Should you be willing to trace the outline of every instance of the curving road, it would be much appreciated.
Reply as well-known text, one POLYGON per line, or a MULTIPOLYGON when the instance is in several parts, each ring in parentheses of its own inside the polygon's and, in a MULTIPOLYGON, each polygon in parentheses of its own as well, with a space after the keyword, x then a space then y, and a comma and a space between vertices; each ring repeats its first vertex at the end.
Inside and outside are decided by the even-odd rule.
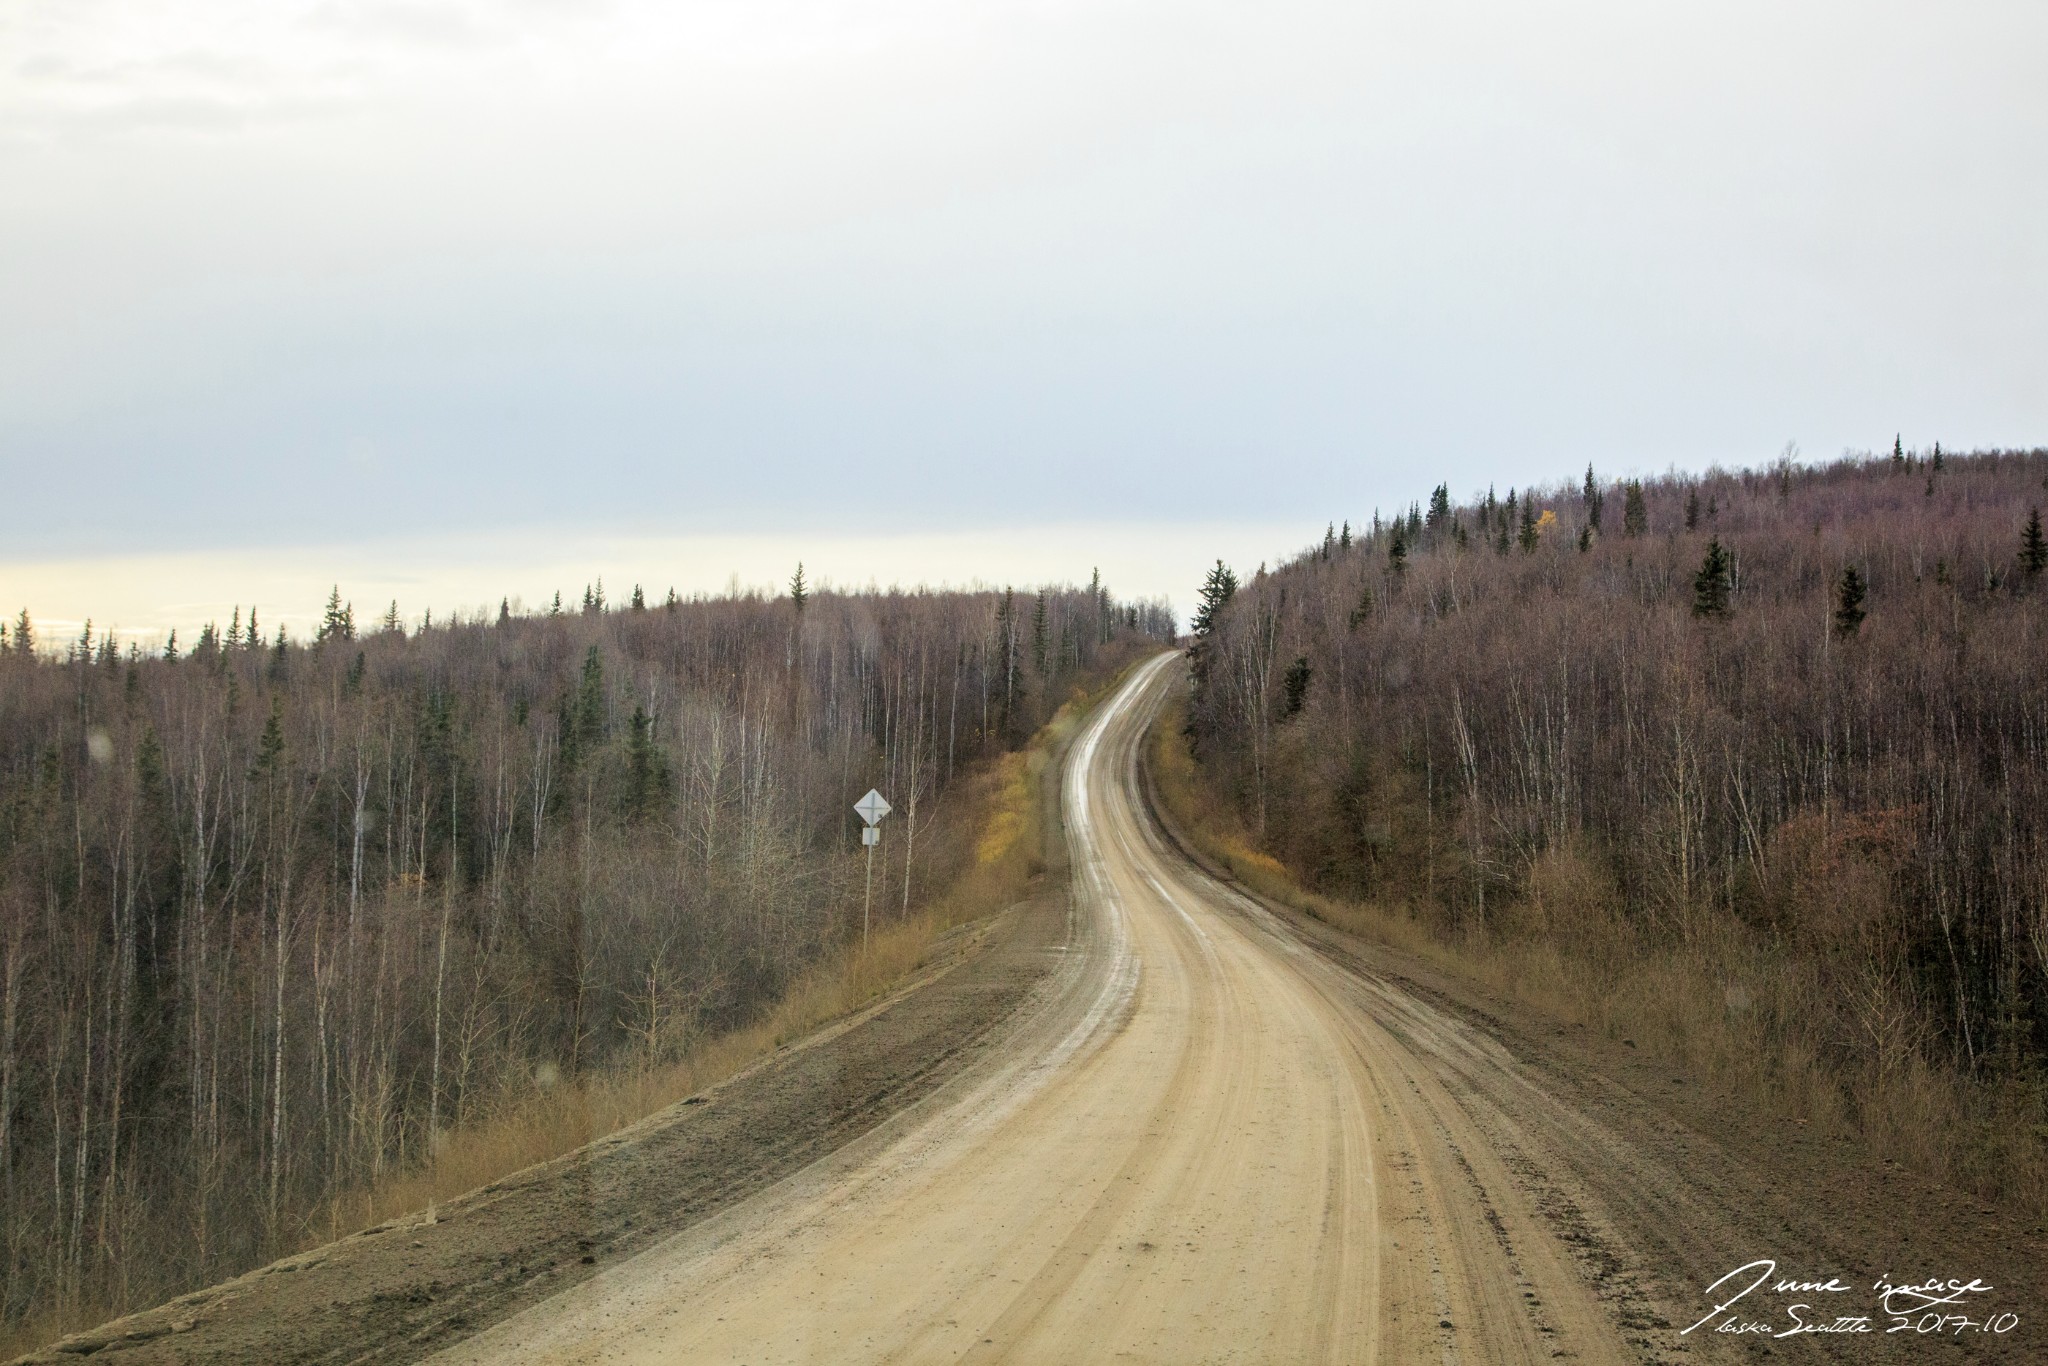
POLYGON ((1610 1311, 1455 1088, 1460 1073, 1483 1073, 1543 1104, 1496 1043, 1415 997, 1333 961, 1170 849, 1141 798, 1136 762, 1146 725, 1177 672, 1165 656, 1141 668, 1072 746, 1063 792, 1077 893, 1063 961, 992 1060, 854 1146, 704 1223, 439 1355, 439 1363, 996 1361, 1390 1361, 1641 1360, 1610 1311))

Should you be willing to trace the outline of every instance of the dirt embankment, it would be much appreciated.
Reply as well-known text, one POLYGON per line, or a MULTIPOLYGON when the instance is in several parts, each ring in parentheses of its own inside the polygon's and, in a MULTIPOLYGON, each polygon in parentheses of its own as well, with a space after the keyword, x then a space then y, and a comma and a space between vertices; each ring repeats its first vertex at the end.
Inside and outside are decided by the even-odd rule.
POLYGON ((65 1363, 85 1354, 131 1366, 201 1362, 237 1366, 413 1362, 708 1217, 849 1142, 936 1088, 980 1053, 996 1029, 1044 976, 1066 929, 1065 895, 1050 892, 961 937, 937 970, 889 1000, 676 1107, 569 1156, 508 1178, 440 1208, 434 1222, 411 1216, 70 1338, 20 1362, 65 1363))

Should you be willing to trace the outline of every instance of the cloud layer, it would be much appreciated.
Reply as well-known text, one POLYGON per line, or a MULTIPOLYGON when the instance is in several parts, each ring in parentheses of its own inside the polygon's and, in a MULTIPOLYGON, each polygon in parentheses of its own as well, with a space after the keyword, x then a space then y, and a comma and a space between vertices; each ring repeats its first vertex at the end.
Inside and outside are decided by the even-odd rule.
POLYGON ((1321 520, 1533 472, 1766 458, 1783 445, 2038 442, 2048 430, 2047 104, 2036 90, 2048 15, 2038 4, 1521 4, 811 3, 279 3, 32 0, 0 15, 0 458, 18 517, 3 555, 19 559, 519 526, 872 534, 1091 520, 1321 520))

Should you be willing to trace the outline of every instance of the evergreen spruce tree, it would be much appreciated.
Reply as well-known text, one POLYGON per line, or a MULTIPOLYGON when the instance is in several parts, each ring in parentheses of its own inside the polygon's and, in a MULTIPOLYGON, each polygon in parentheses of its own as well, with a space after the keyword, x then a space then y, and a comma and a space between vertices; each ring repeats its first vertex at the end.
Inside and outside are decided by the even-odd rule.
POLYGON ((1523 500, 1521 511, 1518 539, 1522 551, 1526 554, 1533 553, 1538 545, 1537 521, 1533 497, 1523 500))
POLYGON ((1931 465, 1934 472, 1939 474, 1944 468, 1944 456, 1940 444, 1936 442, 1933 448, 1931 465))
POLYGON ((1216 626, 1220 613, 1233 597, 1240 585, 1236 576, 1219 558, 1198 591, 1198 605, 1190 626, 1191 633, 1198 637, 1207 637, 1216 626))
POLYGON ((345 694, 354 696, 360 692, 366 673, 366 654, 362 651, 358 651, 347 673, 345 681, 345 694))
POLYGON ((1347 519, 1343 522, 1339 538, 1339 549, 1347 551, 1351 548, 1353 539, 1352 532, 1347 519))
POLYGON ((1461 552, 1467 549, 1468 543, 1468 535, 1462 520, 1454 514, 1452 520, 1452 541, 1457 550, 1461 552))
POLYGON ((1604 496, 1596 480, 1592 465, 1588 463, 1583 488, 1583 498, 1588 520, 1588 525, 1597 533, 1600 527, 1604 496))
POLYGON ((1504 513, 1497 526, 1493 546, 1496 554, 1503 556, 1509 554, 1510 544, 1509 522, 1504 513))
POLYGON ((645 611, 646 606, 642 588, 636 583, 633 588, 629 604, 629 610, 636 613, 645 611))
POLYGON ((331 592, 323 617, 322 624, 316 635, 316 643, 324 643, 331 640, 353 641, 355 634, 352 610, 352 604, 343 604, 337 584, 331 592))
POLYGON ((1398 577, 1404 574, 1408 555, 1408 539, 1405 526, 1397 522, 1391 534, 1388 549, 1388 566, 1391 572, 1398 577))
POLYGON ((561 591, 555 590, 549 613, 550 617, 560 617, 562 613, 561 591))
POLYGON ((177 642, 177 633, 174 627, 169 634, 162 656, 165 661, 176 662, 180 657, 177 642))
POLYGON ((1320 548, 1320 558, 1325 562, 1329 561, 1334 550, 1336 539, 1334 522, 1326 523, 1326 533, 1320 548))
POLYGON ((226 648, 230 650, 237 648, 241 645, 241 625, 239 604, 235 604, 226 638, 226 648))
POLYGON ((1376 609, 1376 601, 1370 583, 1362 583, 1360 596, 1349 617, 1349 624, 1354 629, 1370 618, 1376 609))
POLYGON ((1283 719, 1292 717, 1301 712, 1312 675, 1312 668, 1306 656, 1301 656, 1291 663, 1283 675, 1283 719))
POLYGON ((789 594, 795 611, 801 616, 806 606, 809 595, 803 565, 800 560, 789 583, 789 594))
POLYGON ((605 700, 603 670, 599 648, 595 643, 587 648, 577 696, 576 729, 580 739, 595 743, 603 738, 605 718, 605 700))
POLYGON ((281 761, 285 750, 285 743, 281 726, 280 699, 273 694, 272 705, 259 741, 251 772, 252 778, 274 773, 281 761))
POLYGON ((1689 531, 1697 529, 1701 515, 1701 507, 1697 487, 1689 490, 1684 513, 1684 526, 1689 531))
POLYGON ((1036 671, 1043 677, 1051 673, 1052 661, 1049 656, 1049 627, 1048 594, 1046 589, 1042 588, 1036 593, 1031 628, 1033 660, 1036 671))
POLYGON ((1836 586, 1836 607, 1833 618, 1836 631, 1843 636, 1856 634, 1867 615, 1862 605, 1866 595, 1866 585, 1856 568, 1852 565, 1845 568, 1836 586))
POLYGON ((593 604, 596 611, 601 614, 606 610, 606 602, 601 575, 597 577, 593 598, 593 604))
POLYGON ((643 707, 636 704, 628 736, 628 765, 625 805, 628 816, 638 820, 653 810, 662 785, 663 769, 652 735, 653 726, 643 707))
POLYGON ((1631 537, 1640 536, 1648 531, 1647 506, 1641 482, 1632 478, 1625 487, 1624 518, 1624 535, 1631 537))
POLYGON ((1895 433, 1895 443, 1892 455, 1892 464, 1895 471, 1903 469, 1906 464, 1906 457, 1903 449, 1902 436, 1895 433))
POLYGON ((1427 524, 1431 530, 1440 529, 1451 517, 1451 507, 1447 483, 1441 483, 1432 491, 1427 518, 1427 524))
POLYGON ((280 624, 267 667, 267 676, 271 682, 282 684, 288 677, 288 638, 286 628, 280 624))
POLYGON ((508 597, 501 597, 501 604, 498 619, 498 625, 502 627, 508 625, 511 620, 508 597))
POLYGON ((667 591, 664 603, 664 609, 671 614, 678 610, 679 600, 672 585, 667 591))
POLYGON ((2048 565, 2048 541, 2044 541, 2039 507, 2031 509, 2029 518, 2022 534, 2019 561, 2020 568, 2029 579, 2037 578, 2048 565))
POLYGON ((1577 542, 1577 547, 1580 553, 1588 553, 1592 547, 1594 538, 1594 527, 1589 521, 1581 529, 1577 542))
POLYGON ((1700 569, 1694 579, 1693 616, 1715 618, 1723 617, 1728 613, 1732 590, 1731 560, 1728 554, 1717 538, 1711 540, 1700 569))
POLYGON ((262 641, 258 626, 256 605, 252 604, 247 625, 244 631, 244 637, 247 648, 253 650, 261 647, 262 641))
POLYGON ((15 624, 12 649, 22 656, 33 656, 35 645, 35 635, 29 611, 24 607, 20 611, 15 624))

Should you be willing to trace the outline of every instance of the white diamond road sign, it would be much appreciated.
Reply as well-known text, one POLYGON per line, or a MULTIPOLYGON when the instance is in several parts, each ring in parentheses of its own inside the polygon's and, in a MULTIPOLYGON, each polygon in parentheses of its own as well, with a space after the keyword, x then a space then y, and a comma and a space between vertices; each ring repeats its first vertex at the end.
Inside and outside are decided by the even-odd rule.
POLYGON ((890 803, 876 790, 872 789, 855 804, 855 810, 869 826, 874 826, 892 810, 890 803))

